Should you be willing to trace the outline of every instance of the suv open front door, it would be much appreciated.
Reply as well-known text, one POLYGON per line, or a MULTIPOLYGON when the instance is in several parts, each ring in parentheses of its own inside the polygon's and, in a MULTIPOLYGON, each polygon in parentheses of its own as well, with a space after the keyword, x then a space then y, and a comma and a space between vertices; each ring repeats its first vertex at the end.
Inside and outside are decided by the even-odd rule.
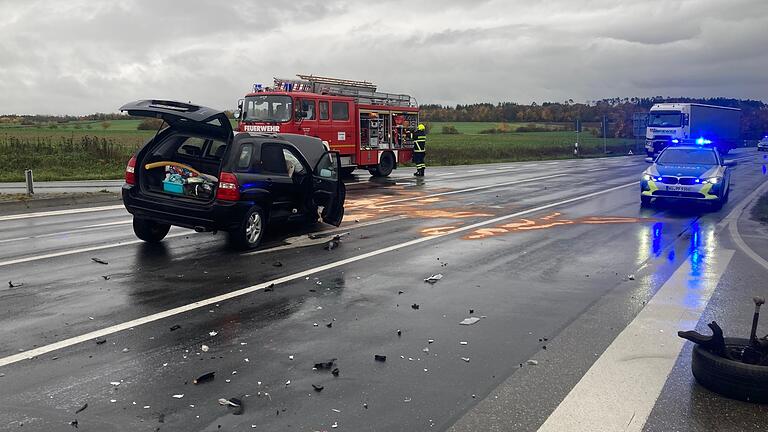
POLYGON ((322 211, 321 216, 324 222, 338 227, 342 221, 344 213, 345 187, 340 178, 340 172, 341 164, 339 152, 331 151, 333 152, 325 152, 318 161, 313 171, 313 201, 318 207, 322 207, 322 211))

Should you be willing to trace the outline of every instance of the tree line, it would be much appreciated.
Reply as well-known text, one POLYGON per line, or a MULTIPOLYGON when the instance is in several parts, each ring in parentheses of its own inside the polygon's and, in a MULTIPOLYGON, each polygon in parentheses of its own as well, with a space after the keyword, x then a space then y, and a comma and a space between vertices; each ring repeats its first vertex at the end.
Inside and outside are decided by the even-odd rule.
POLYGON ((758 139, 768 133, 768 105, 758 100, 727 98, 694 98, 680 97, 676 98, 656 96, 643 98, 612 98, 582 103, 576 103, 572 100, 561 102, 545 102, 541 104, 534 102, 528 105, 510 102, 469 104, 465 105, 447 106, 429 104, 420 106, 422 120, 429 122, 488 122, 561 123, 571 123, 570 129, 575 129, 576 121, 584 123, 600 123, 605 115, 609 125, 608 136, 619 138, 632 137, 633 113, 647 113, 651 106, 658 103, 680 102, 685 103, 698 103, 737 108, 742 109, 742 131, 745 139, 758 139))

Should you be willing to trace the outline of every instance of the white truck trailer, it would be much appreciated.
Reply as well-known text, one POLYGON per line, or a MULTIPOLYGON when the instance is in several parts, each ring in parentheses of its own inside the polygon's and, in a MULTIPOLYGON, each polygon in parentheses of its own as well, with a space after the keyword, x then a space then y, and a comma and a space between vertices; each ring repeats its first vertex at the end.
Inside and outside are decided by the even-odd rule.
POLYGON ((650 110, 646 134, 646 149, 648 156, 653 157, 669 145, 706 145, 715 146, 723 156, 737 146, 741 137, 740 127, 741 109, 692 103, 663 103, 653 105, 650 110))

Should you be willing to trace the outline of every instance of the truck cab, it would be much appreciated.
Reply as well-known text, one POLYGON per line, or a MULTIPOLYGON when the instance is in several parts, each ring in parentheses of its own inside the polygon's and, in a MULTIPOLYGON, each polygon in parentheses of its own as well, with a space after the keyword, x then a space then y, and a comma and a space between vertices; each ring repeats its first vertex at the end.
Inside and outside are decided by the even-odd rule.
POLYGON ((653 105, 650 110, 646 132, 646 151, 649 158, 657 155, 665 148, 671 145, 683 145, 714 146, 723 156, 739 144, 740 132, 740 110, 736 108, 690 103, 663 103, 653 105))

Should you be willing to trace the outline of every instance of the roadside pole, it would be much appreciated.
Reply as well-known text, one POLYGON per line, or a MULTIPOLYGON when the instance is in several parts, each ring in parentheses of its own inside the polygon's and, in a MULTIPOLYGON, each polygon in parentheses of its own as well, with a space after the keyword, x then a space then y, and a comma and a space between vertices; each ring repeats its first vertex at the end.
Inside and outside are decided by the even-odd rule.
POLYGON ((26 183, 27 195, 30 196, 34 194, 33 183, 33 173, 31 169, 27 169, 24 171, 25 179, 26 183))

